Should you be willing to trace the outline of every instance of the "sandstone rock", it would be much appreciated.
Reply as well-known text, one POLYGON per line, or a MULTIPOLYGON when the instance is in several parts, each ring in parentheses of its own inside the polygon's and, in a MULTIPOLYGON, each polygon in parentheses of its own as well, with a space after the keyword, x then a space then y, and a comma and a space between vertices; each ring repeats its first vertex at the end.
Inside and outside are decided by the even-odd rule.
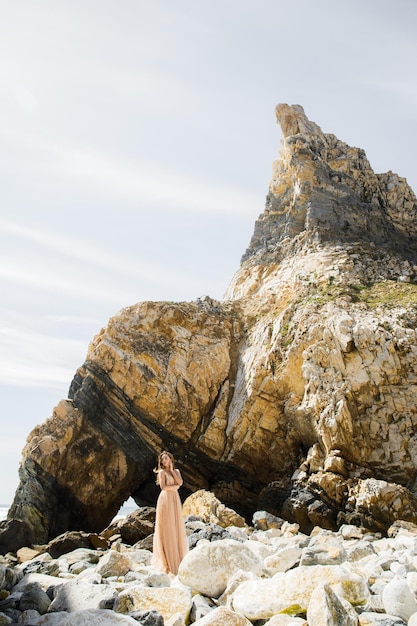
POLYGON ((62 585, 63 584, 63 580, 57 577, 39 573, 33 572, 24 575, 21 579, 13 588, 13 592, 23 592, 28 587, 35 584, 48 593, 48 590, 53 589, 62 585))
POLYGON ((18 582, 22 577, 22 573, 17 571, 14 569, 0 564, 0 590, 11 590, 18 582))
POLYGON ((19 601, 19 610, 23 612, 32 608, 42 615, 47 612, 51 603, 51 600, 46 592, 42 589, 38 583, 33 583, 26 586, 19 601))
POLYGON ((366 530, 353 525, 343 524, 339 529, 341 536, 345 539, 360 539, 366 534, 366 530))
POLYGON ((200 619, 204 617, 213 610, 216 606, 212 600, 200 594, 194 594, 192 601, 192 606, 191 610, 190 615, 191 622, 195 622, 200 619))
POLYGON ((273 528, 278 529, 282 527, 284 520, 266 511, 258 511, 253 514, 252 522, 255 529, 262 530, 267 530, 273 528))
MULTIPOLYGON (((396 616, 383 613, 383 614, 375 612, 365 612, 359 615, 359 626, 404 626, 405 621, 396 616)), ((408 626, 411 626, 410 622, 408 626)))
POLYGON ((251 626, 251 622, 244 617, 222 606, 215 609, 200 619, 195 622, 196 626, 251 626))
POLYGON ((187 626, 182 615, 179 613, 174 613, 168 620, 164 622, 164 626, 187 626))
POLYGON ((85 561, 79 561, 75 563, 74 563, 70 566, 69 567, 69 573, 71 574, 78 575, 82 573, 84 571, 88 570, 92 571, 94 569, 93 565, 85 561))
POLYGON ((284 138, 290 136, 298 134, 307 134, 324 135, 318 125, 308 119, 305 114, 302 106, 298 105, 290 105, 282 103, 277 105, 275 111, 277 120, 281 127, 284 138))
POLYGON ((32 516, 28 516, 27 520, 23 519, 19 519, 17 516, 14 518, 0 521, 0 554, 5 554, 8 552, 15 552, 22 547, 31 545, 33 538, 33 521, 29 518, 32 516))
POLYGON ((410 589, 415 596, 417 596, 417 571, 412 571, 414 572, 408 572, 406 576, 406 581, 410 589))
MULTIPOLYGON (((285 593, 285 574, 279 573, 272 578, 251 580, 243 582, 237 587, 232 596, 232 604, 233 610, 244 615, 249 621, 260 620, 264 620, 270 618, 277 613, 285 611, 289 608, 290 604, 285 593)), ((292 613, 300 612, 297 607, 292 613)))
POLYGON ((61 554, 61 558, 67 562, 69 566, 80 561, 85 561, 90 564, 97 564, 104 553, 98 551, 87 548, 77 548, 70 552, 61 554))
POLYGON ((231 509, 222 504, 214 494, 204 490, 199 490, 188 497, 183 504, 183 512, 184 516, 197 516, 207 523, 216 524, 225 528, 231 526, 241 527, 246 525, 244 518, 231 509))
POLYGON ((194 532, 188 536, 188 540, 189 548, 192 549, 199 543, 208 541, 210 542, 227 539, 233 539, 246 541, 246 536, 244 539, 233 536, 229 530, 220 526, 216 524, 206 524, 203 529, 198 530, 194 532))
POLYGON ((264 565, 268 572, 272 575, 278 572, 284 572, 292 568, 295 564, 299 562, 302 554, 302 549, 299 547, 288 547, 265 558, 264 565))
POLYGON ((225 591, 229 579, 238 571, 242 569, 257 574, 262 572, 263 564, 250 549, 243 544, 233 540, 224 540, 216 542, 200 544, 186 555, 179 567, 178 577, 181 583, 191 588, 193 591, 212 598, 217 598, 225 591))
POLYGON ((130 616, 117 614, 112 611, 93 609, 87 609, 83 610, 77 610, 71 613, 66 613, 62 612, 53 614, 42 615, 38 620, 33 622, 33 626, 91 626, 93 623, 101 626, 117 626, 121 625, 132 626, 137 626, 138 622, 130 616))
POLYGON ((347 568, 342 565, 316 565, 314 566, 300 566, 294 569, 288 571, 285 575, 285 593, 287 598, 291 599, 293 604, 299 606, 302 610, 306 610, 309 604, 311 595, 315 588, 320 584, 327 584, 336 592, 338 596, 345 599, 353 605, 359 605, 364 604, 369 594, 366 582, 359 576, 350 572, 347 568))
POLYGON ((311 539, 308 546, 302 549, 300 564, 305 566, 310 565, 333 565, 343 563, 346 559, 346 552, 342 542, 328 533, 324 532, 319 535, 317 535, 311 539))
POLYGON ((253 572, 248 572, 244 570, 239 570, 232 575, 229 579, 225 590, 217 600, 217 604, 220 606, 226 606, 226 608, 232 609, 232 601, 234 592, 242 582, 248 581, 252 581, 258 578, 256 576, 253 572))
POLYGON ((371 543, 364 541, 360 541, 346 548, 346 560, 351 562, 360 561, 368 557, 375 555, 375 551, 371 543))
POLYGON ((409 535, 417 537, 417 524, 411 522, 407 522, 403 520, 397 520, 388 528, 387 533, 387 537, 395 537, 399 535, 409 535))
MULTIPOLYGON (((37 610, 32 609, 28 609, 30 610, 22 611, 21 618, 21 623, 26 624, 37 624, 37 622, 40 617, 40 615, 37 610)), ((1 620, 0 623, 1 625, 1 620)))
POLYGON ((337 596, 330 586, 326 585, 318 585, 312 593, 307 611, 307 622, 312 625, 317 626, 358 626, 359 622, 357 613, 349 602, 337 596))
POLYGON ((99 584, 92 584, 82 580, 74 579, 66 582, 57 588, 54 598, 49 607, 49 612, 74 611, 78 611, 86 609, 103 609, 112 607, 117 597, 117 591, 107 585, 99 584))
POLYGON ((20 483, 6 521, 0 523, 0 553, 46 542, 73 527, 94 534, 107 527, 129 495, 140 505, 154 506, 158 492, 153 473, 158 450, 172 449, 184 476, 181 498, 200 490, 211 491, 225 506, 249 520, 257 509, 296 523, 307 534, 317 525, 332 531, 347 523, 384 533, 397 519, 417 524, 415 485, 417 478, 417 410, 415 399, 417 360, 417 199, 404 179, 393 173, 375 174, 363 150, 349 146, 308 119, 300 105, 279 104, 275 112, 283 133, 279 157, 274 163, 264 211, 256 221, 253 236, 222 302, 206 297, 190 303, 144 302, 122 309, 91 342, 83 365, 76 371, 67 400, 61 400, 49 419, 29 434, 20 469, 20 483))
POLYGON ((130 556, 126 553, 119 553, 113 550, 109 550, 104 556, 102 556, 97 565, 96 572, 100 574, 103 578, 114 576, 124 576, 133 566, 130 556))
POLYGON ((266 543, 259 541, 255 539, 247 539, 244 541, 245 547, 252 551, 258 559, 263 563, 266 559, 274 554, 274 550, 272 546, 266 543))
POLYGON ((153 531, 155 519, 155 507, 142 507, 119 520, 114 522, 100 533, 104 538, 108 539, 115 534, 119 534, 124 543, 132 545, 149 536, 153 531))
POLYGON ((415 614, 411 615, 407 623, 407 626, 417 626, 417 613, 413 613, 415 614))
POLYGON ((154 610, 147 610, 143 611, 134 611, 130 613, 129 617, 133 617, 135 620, 137 622, 143 626, 164 626, 164 620, 161 614, 154 610))
POLYGON ((188 589, 169 587, 155 589, 146 587, 132 587, 121 592, 118 596, 114 605, 114 612, 127 614, 133 611, 144 610, 151 608, 157 611, 163 616, 164 620, 169 620, 175 613, 180 613, 184 620, 187 621, 189 616, 192 604, 192 598, 191 593, 188 589))
POLYGON ((406 622, 413 614, 417 612, 417 601, 405 580, 391 580, 385 587, 382 594, 382 597, 384 608, 387 614, 398 616, 406 622))
POLYGON ((22 563, 31 560, 40 554, 40 552, 41 551, 26 547, 22 547, 24 548, 19 549, 16 554, 17 557, 19 562, 22 563))
POLYGON ((87 533, 72 531, 68 531, 54 538, 47 546, 47 551, 51 556, 53 558, 57 558, 62 555, 79 548, 84 548, 89 549, 91 546, 87 533))
POLYGON ((270 620, 265 622, 264 626, 307 626, 307 621, 300 617, 289 615, 283 614, 273 616, 270 620))
MULTIPOLYGON (((153 573, 149 575, 144 577, 142 581, 144 585, 151 587, 166 587, 170 586, 171 582, 170 576, 167 574, 157 572, 159 573, 153 573)), ((125 579, 126 581, 126 576, 125 579)))

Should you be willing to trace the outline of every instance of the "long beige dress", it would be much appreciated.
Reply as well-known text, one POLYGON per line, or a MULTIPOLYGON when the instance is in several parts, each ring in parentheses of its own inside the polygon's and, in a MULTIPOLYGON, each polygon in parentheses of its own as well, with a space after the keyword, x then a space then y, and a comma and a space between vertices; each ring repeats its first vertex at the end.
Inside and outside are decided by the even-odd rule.
POLYGON ((152 567, 157 570, 176 575, 180 564, 183 558, 188 551, 188 544, 182 512, 182 506, 178 491, 183 482, 179 470, 171 472, 160 470, 159 475, 159 484, 161 488, 161 492, 158 498, 156 508, 156 516, 153 543, 152 567))

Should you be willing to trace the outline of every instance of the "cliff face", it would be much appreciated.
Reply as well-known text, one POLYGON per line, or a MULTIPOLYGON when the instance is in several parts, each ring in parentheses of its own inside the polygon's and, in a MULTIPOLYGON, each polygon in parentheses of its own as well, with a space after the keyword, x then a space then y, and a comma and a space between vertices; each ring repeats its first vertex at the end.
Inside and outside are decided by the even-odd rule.
POLYGON ((30 433, 20 468, 21 482, 7 522, 0 533, 0 546, 10 544, 11 520, 22 520, 26 541, 41 542, 67 529, 101 530, 131 494, 139 504, 154 504, 157 495, 152 472, 158 451, 166 447, 174 452, 184 476, 185 494, 201 488, 212 490, 218 498, 247 516, 261 508, 299 522, 305 531, 318 524, 332 529, 347 521, 383 531, 395 519, 417 520, 417 433, 417 330, 417 201, 405 180, 392 173, 375 174, 362 150, 348 146, 307 119, 301 106, 277 105, 276 114, 284 135, 279 159, 275 162, 265 209, 256 222, 252 239, 222 303, 207 299, 189 303, 143 303, 121 310, 91 342, 85 363, 76 373, 67 400, 62 401, 50 419, 30 433))

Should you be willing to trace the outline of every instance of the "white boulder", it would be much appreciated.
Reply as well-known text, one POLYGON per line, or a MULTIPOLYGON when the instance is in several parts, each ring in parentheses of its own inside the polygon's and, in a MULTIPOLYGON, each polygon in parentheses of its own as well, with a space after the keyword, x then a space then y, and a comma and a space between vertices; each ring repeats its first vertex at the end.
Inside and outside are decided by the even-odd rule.
POLYGON ((192 595, 190 590, 182 587, 169 587, 157 588, 136 586, 125 590, 120 593, 117 598, 114 605, 114 611, 118 613, 129 613, 133 611, 140 611, 147 610, 151 608, 161 614, 166 622, 175 614, 181 614, 185 622, 187 622, 192 606, 192 595))
POLYGON ((229 579, 239 570, 244 570, 258 574, 263 573, 263 562, 245 544, 234 540, 225 539, 209 543, 201 543, 186 555, 179 567, 178 577, 181 583, 188 587, 193 591, 212 598, 218 598, 226 589, 229 579))
POLYGON ((413 614, 417 612, 417 601, 405 579, 394 579, 387 583, 382 592, 382 599, 384 608, 386 613, 400 617, 406 622, 413 614))

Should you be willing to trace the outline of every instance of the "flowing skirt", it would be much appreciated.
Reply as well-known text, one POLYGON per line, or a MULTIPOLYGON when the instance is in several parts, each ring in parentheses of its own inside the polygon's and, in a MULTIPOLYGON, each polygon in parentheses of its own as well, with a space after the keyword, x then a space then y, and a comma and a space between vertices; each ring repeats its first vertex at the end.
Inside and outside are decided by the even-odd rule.
POLYGON ((183 558, 188 551, 188 544, 182 510, 181 500, 177 491, 166 491, 162 490, 158 498, 156 508, 156 516, 153 543, 153 555, 151 564, 154 569, 168 573, 177 574, 179 566, 183 558))

